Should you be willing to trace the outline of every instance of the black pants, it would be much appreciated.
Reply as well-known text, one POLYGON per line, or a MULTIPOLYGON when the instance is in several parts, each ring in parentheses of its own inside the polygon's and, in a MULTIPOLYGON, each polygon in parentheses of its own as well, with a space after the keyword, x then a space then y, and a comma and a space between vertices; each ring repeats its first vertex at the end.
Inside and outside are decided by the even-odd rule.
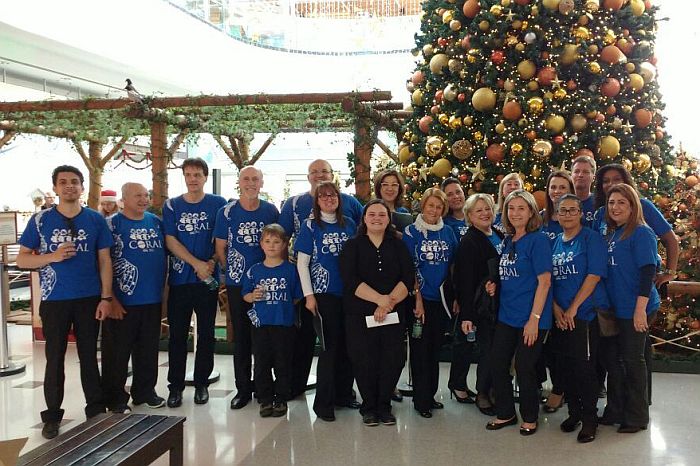
POLYGON ((360 411, 361 415, 370 414, 380 415, 391 412, 391 396, 401 374, 405 361, 404 340, 405 330, 404 317, 400 315, 401 323, 377 327, 367 328, 364 315, 351 314, 346 316, 345 322, 348 352, 362 400, 360 411))
POLYGON ((564 354, 565 338, 563 331, 556 327, 553 321, 553 326, 549 333, 548 339, 543 346, 541 358, 545 366, 549 371, 549 375, 552 385, 551 393, 558 395, 563 395, 565 390, 565 374, 566 372, 564 354))
POLYGON ((261 404, 269 404, 275 401, 286 401, 290 398, 291 360, 295 329, 291 327, 281 326, 264 326, 253 329, 253 348, 255 360, 255 382, 256 396, 261 404), (275 378, 273 383, 272 370, 275 378))
POLYGON ((243 397, 250 397, 254 387, 252 380, 252 324, 247 314, 252 305, 244 301, 241 292, 243 287, 237 286, 226 286, 227 292, 230 315, 233 331, 233 362, 235 381, 236 387, 239 395, 243 397))
POLYGON ((97 340, 100 324, 94 317, 99 300, 99 296, 80 299, 41 302, 39 310, 44 334, 46 341, 45 348, 46 364, 44 378, 44 393, 47 409, 41 412, 42 422, 60 422, 65 411, 61 408, 64 396, 64 387, 65 379, 64 364, 69 332, 72 326, 74 332, 79 360, 81 383, 86 401, 85 414, 89 418, 105 411, 97 359, 97 340))
POLYGON ((326 349, 319 354, 317 365, 317 381, 316 392, 313 407, 315 413, 322 416, 330 416, 334 414, 334 404, 342 405, 346 404, 354 399, 352 391, 353 379, 352 369, 347 350, 345 331, 345 318, 342 306, 343 302, 341 297, 328 294, 316 294, 315 296, 320 314, 322 318, 326 349))
POLYGON ((451 346, 451 360, 448 384, 448 388, 455 390, 463 391, 467 391, 467 379, 471 363, 471 359, 474 349, 475 343, 466 341, 466 336, 462 331, 458 315, 454 324, 451 346))
POLYGON ((110 408, 126 404, 130 396, 124 389, 127 378, 129 359, 132 358, 133 372, 133 379, 130 390, 133 401, 138 404, 146 402, 154 396, 158 370, 158 346, 160 334, 161 303, 125 307, 126 313, 122 320, 108 319, 103 322, 102 343, 102 382, 105 404, 110 408))
MULTIPOLYGON (((619 334, 615 337, 610 337, 606 349, 606 362, 608 373, 608 396, 605 417, 620 423, 632 426, 647 426, 649 422, 649 407, 647 381, 648 380, 647 365, 645 354, 648 336, 648 332, 637 332, 634 328, 633 319, 618 319, 619 334)), ((647 317, 649 322, 654 320, 656 312, 647 317)))
POLYGON ((493 341, 495 330, 495 324, 484 320, 477 323, 477 342, 479 350, 479 359, 477 367, 477 378, 476 385, 477 393, 488 396, 493 387, 493 365, 491 357, 493 341))
POLYGON ((516 414, 512 388, 512 378, 510 374, 511 362, 515 356, 515 368, 517 380, 520 388, 520 412, 523 422, 530 423, 537 422, 539 407, 538 385, 536 369, 537 362, 541 354, 543 342, 549 331, 539 329, 538 337, 533 346, 526 346, 523 339, 523 328, 512 327, 499 321, 496 326, 492 348, 492 356, 497 418, 503 420, 511 419, 516 414))
POLYGON ((444 328, 443 324, 445 313, 441 302, 424 300, 424 308, 425 312, 422 337, 418 339, 410 337, 410 359, 414 392, 413 399, 415 409, 422 412, 430 410, 439 385, 439 354, 444 337, 444 328))
POLYGON ((306 389, 313 359, 316 340, 316 335, 313 326, 312 314, 304 307, 305 300, 299 300, 297 311, 300 317, 300 325, 296 332, 295 338, 293 346, 293 351, 291 383, 292 397, 295 397, 303 393, 306 389))
POLYGON ((581 420, 586 424, 597 424, 597 397, 599 389, 596 367, 598 359, 599 326, 596 318, 589 322, 575 318, 575 326, 574 330, 561 331, 563 338, 563 347, 564 391, 566 392, 569 416, 577 420, 581 420))
POLYGON ((184 390, 187 353, 187 343, 193 309, 197 317, 197 344, 195 356, 194 381, 195 386, 208 386, 208 380, 214 366, 214 333, 218 294, 218 290, 211 290, 203 283, 170 286, 168 302, 169 344, 169 365, 168 378, 170 390, 184 390))

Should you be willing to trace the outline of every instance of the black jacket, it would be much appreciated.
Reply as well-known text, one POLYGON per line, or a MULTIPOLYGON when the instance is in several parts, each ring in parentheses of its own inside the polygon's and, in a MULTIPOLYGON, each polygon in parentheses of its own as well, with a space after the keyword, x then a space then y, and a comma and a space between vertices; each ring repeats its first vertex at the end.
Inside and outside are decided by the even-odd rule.
MULTIPOLYGON (((488 260, 500 257, 498 253, 486 235, 477 228, 470 226, 460 241, 455 260, 453 275, 453 281, 456 297, 460 307, 459 320, 477 322, 478 316, 474 304, 474 299, 477 288, 489 274, 488 260)), ((495 229, 491 230, 502 239, 504 235, 495 229)))

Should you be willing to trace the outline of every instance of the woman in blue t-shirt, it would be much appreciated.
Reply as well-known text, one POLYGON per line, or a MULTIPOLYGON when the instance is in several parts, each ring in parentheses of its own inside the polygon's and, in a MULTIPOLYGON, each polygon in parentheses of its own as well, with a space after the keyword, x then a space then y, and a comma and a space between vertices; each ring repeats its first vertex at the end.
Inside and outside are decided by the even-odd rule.
MULTIPOLYGON (((552 389, 543 408, 543 412, 550 413, 556 412, 562 404, 564 390, 562 350, 562 336, 559 328, 555 326, 551 330, 550 335, 543 348, 543 354, 539 369, 540 383, 546 381, 546 367, 549 371, 552 384, 552 389)), ((557 236, 562 232, 562 228, 558 221, 557 211, 554 206, 563 195, 575 193, 573 181, 568 172, 560 170, 554 170, 549 175, 546 182, 547 192, 545 207, 540 213, 543 220, 542 230, 549 238, 553 245, 557 236)), ((557 312, 555 307, 553 316, 557 318, 557 312)))
POLYGON ((374 182, 374 193, 376 198, 384 201, 392 213, 395 212, 408 214, 410 211, 403 206, 404 180, 397 170, 390 169, 379 172, 376 176, 374 182))
POLYGON ((508 195, 512 192, 519 189, 523 189, 523 183, 519 174, 514 172, 508 174, 503 177, 499 184, 498 191, 494 222, 494 228, 495 228, 502 233, 506 233, 504 227, 503 229, 502 216, 504 202, 508 195))
POLYGON ((335 420, 334 405, 359 407, 352 393, 353 377, 345 342, 344 314, 342 305, 343 283, 340 275, 339 258, 345 242, 356 234, 356 224, 349 218, 342 215, 342 202, 339 190, 333 182, 323 182, 318 185, 314 195, 312 218, 306 220, 302 223, 295 247, 297 254, 297 267, 305 300, 305 308, 315 316, 319 313, 322 320, 325 349, 319 355, 317 366, 317 386, 313 409, 320 419, 330 422, 335 420))
POLYGON ((575 194, 565 194, 559 198, 556 207, 559 223, 564 231, 555 238, 552 250, 553 274, 553 309, 556 325, 560 329, 562 354, 559 359, 563 360, 561 377, 567 396, 569 417, 561 423, 560 427, 563 432, 572 432, 582 423, 577 439, 581 444, 594 441, 597 425, 597 407, 598 383, 596 369, 599 335, 597 310, 608 308, 607 296, 601 278, 607 277, 607 253, 604 241, 600 234, 583 226, 583 204, 575 194))
MULTIPOLYGON (((536 433, 539 404, 536 364, 541 353, 542 344, 551 326, 551 290, 550 285, 552 268, 550 240, 540 231, 541 219, 534 196, 523 190, 516 190, 507 197, 504 206, 504 226, 508 235, 504 241, 499 267, 499 312, 491 353, 496 401, 495 405, 497 417, 486 425, 487 430, 497 430, 507 426, 517 424, 510 371, 511 363, 515 355, 515 370, 520 389, 520 411, 522 418, 520 433, 525 436, 536 433)), ((486 288, 490 294, 495 294, 497 285, 489 281, 486 288)))
POLYGON ((441 184, 441 188, 447 198, 449 210, 447 214, 443 219, 444 223, 452 228, 458 241, 467 231, 467 224, 464 210, 465 202, 465 196, 464 191, 458 179, 450 177, 445 179, 441 184))
POLYGON ((657 246, 655 233, 645 223, 639 198, 634 188, 625 184, 617 184, 609 189, 606 213, 608 252, 608 269, 607 290, 618 324, 617 344, 611 345, 606 358, 608 374, 608 399, 603 419, 606 424, 620 423, 619 433, 633 433, 646 429, 649 421, 647 382, 647 363, 645 357, 645 348, 650 324, 656 316, 660 303, 659 295, 654 285, 654 280, 657 261, 657 246))
POLYGON ((444 224, 442 217, 447 213, 448 203, 445 194, 438 188, 427 188, 420 201, 421 211, 414 223, 406 228, 402 239, 407 246, 416 269, 415 303, 414 318, 422 324, 422 333, 418 339, 413 333, 410 342, 410 359, 412 371, 414 393, 413 400, 415 409, 423 417, 428 418, 432 417, 432 410, 444 408, 442 403, 436 401, 434 397, 438 389, 439 371, 439 352, 453 306, 452 287, 451 283, 445 283, 449 276, 452 259, 458 244, 452 228, 444 224))

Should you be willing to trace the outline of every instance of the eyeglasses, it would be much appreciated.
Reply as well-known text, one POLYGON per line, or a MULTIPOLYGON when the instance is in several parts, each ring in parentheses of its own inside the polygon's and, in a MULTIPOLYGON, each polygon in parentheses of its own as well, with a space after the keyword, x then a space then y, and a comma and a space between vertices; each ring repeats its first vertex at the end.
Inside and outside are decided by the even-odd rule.
POLYGON ((334 199, 338 197, 337 193, 333 192, 329 192, 331 193, 319 193, 318 196, 319 199, 334 199))
POLYGON ((320 170, 313 170, 309 171, 309 175, 325 175, 332 174, 332 170, 324 169, 320 170))
POLYGON ((401 186, 397 183, 382 183, 379 185, 383 188, 390 188, 397 189, 401 186))
POLYGON ((579 208, 575 207, 576 208, 559 208, 557 212, 559 216, 574 216, 578 215, 581 211, 579 208))

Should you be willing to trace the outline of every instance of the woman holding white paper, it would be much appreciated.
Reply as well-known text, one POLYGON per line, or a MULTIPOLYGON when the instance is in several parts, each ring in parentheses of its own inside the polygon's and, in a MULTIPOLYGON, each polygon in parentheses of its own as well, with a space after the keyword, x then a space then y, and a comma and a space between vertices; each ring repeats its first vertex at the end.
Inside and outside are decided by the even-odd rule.
POLYGON ((414 320, 421 321, 423 328, 421 336, 411 335, 410 342, 410 358, 414 390, 414 408, 424 418, 432 418, 432 409, 443 409, 443 404, 435 400, 439 378, 439 351, 444 339, 445 329, 449 323, 454 299, 451 295, 452 283, 444 285, 450 274, 450 266, 458 244, 454 231, 451 227, 444 224, 443 217, 448 213, 449 205, 445 193, 438 188, 427 188, 420 201, 421 211, 413 224, 406 227, 402 239, 408 248, 416 268, 414 320))
POLYGON ((404 301, 413 285, 415 274, 409 253, 390 222, 390 209, 384 201, 375 199, 368 202, 364 209, 357 236, 346 242, 340 257, 340 269, 344 287, 343 310, 344 308, 347 346, 354 373, 363 402, 360 410, 365 426, 392 425, 397 422, 391 411, 391 397, 404 365, 403 337, 405 330, 405 320, 404 301), (384 323, 391 313, 396 313, 398 324, 371 326, 372 322, 384 323))

